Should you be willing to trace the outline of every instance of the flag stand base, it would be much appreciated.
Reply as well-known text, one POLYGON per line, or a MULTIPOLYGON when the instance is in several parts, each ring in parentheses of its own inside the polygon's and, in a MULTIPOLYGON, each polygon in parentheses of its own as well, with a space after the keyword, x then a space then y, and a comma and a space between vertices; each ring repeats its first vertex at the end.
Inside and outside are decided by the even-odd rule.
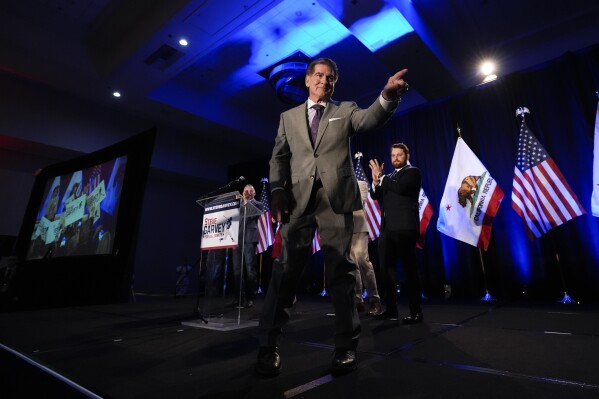
POLYGON ((559 303, 566 304, 570 304, 575 303, 573 304, 578 304, 578 302, 573 299, 569 296, 567 292, 564 292, 564 297, 558 301, 559 303))
POLYGON ((486 290, 486 294, 481 298, 481 301, 489 302, 497 300, 490 294, 488 290, 486 290))

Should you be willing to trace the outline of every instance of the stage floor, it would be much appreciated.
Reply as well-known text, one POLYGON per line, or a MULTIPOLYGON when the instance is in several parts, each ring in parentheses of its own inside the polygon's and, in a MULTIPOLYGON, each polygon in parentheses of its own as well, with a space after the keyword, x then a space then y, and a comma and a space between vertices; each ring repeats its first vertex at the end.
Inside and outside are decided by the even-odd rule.
MULTIPOLYGON (((8 399, 40 397, 55 398, 269 398, 545 398, 599 398, 599 310, 596 306, 554 303, 460 301, 450 300, 424 300, 425 323, 406 327, 397 322, 378 321, 362 315, 362 336, 358 350, 359 368, 353 373, 335 378, 328 373, 332 352, 333 317, 329 298, 312 295, 298 297, 291 323, 286 327, 282 347, 283 373, 275 378, 260 378, 253 372, 257 351, 257 322, 262 304, 260 297, 252 309, 225 309, 221 321, 218 313, 209 319, 208 328, 195 327, 202 324, 194 315, 196 298, 137 298, 136 302, 125 304, 0 313, 0 397, 8 399), (229 328, 231 320, 239 320, 244 328, 229 328)), ((400 314, 407 308, 400 302, 400 314)))

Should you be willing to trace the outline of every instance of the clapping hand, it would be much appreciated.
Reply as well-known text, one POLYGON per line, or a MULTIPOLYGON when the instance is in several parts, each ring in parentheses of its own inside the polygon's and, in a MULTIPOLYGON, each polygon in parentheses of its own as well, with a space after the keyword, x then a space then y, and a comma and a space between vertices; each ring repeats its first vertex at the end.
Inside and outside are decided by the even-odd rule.
POLYGON ((378 160, 374 159, 369 161, 369 166, 371 170, 372 174, 373 182, 377 186, 381 177, 384 173, 384 163, 379 164, 378 160))

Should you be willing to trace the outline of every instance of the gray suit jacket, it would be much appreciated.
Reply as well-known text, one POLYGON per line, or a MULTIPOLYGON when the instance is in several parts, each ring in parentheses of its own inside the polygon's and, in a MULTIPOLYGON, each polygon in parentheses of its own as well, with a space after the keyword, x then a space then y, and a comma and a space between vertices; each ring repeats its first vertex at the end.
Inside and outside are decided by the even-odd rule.
POLYGON ((307 102, 281 114, 279 127, 270 163, 270 183, 272 191, 282 188, 286 190, 289 202, 290 217, 297 218, 303 215, 311 193, 316 169, 318 168, 323 187, 329 199, 333 211, 337 213, 349 213, 361 208, 361 201, 350 153, 350 139, 354 134, 373 130, 382 127, 390 118, 395 110, 387 113, 377 98, 368 109, 360 109, 355 102, 342 102, 330 101, 325 109, 320 122, 316 144, 313 148, 310 138, 307 113, 307 102))

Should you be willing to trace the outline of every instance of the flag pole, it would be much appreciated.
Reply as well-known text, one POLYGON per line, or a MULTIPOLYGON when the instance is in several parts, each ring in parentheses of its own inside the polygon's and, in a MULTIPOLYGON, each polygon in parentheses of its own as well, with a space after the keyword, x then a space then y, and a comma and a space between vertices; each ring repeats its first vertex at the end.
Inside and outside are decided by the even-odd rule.
POLYGON ((328 296, 328 293, 326 289, 326 265, 327 264, 323 263, 323 289, 321 293, 319 294, 323 297, 328 296))
POLYGON ((578 304, 578 302, 569 296, 569 295, 566 288, 565 281, 562 270, 561 265, 557 251, 556 250, 555 255, 558 264, 558 268, 560 275, 561 280, 564 291, 564 295, 558 302, 562 303, 563 304, 569 304, 573 303, 578 304))
MULTIPOLYGON (((488 302, 492 301, 496 300, 490 293, 488 289, 488 285, 487 280, 485 268, 481 250, 480 247, 478 249, 481 267, 484 281, 485 289, 485 295, 480 300, 488 302)), ((459 138, 461 138, 461 129, 459 125, 460 124, 456 124, 456 128, 459 138)))
POLYGON ((481 300, 486 302, 495 301, 496 299, 490 293, 488 287, 487 278, 483 260, 482 251, 480 247, 478 247, 479 256, 481 265, 485 288, 485 294, 481 299, 481 300))
MULTIPOLYGON (((564 296, 557 302, 564 304, 569 304, 574 303, 578 304, 578 302, 571 298, 568 294, 562 269, 560 260, 559 259, 559 255, 557 251, 554 243, 554 239, 551 231, 547 232, 551 236, 552 246, 555 253, 555 257, 557 262, 559 274, 562 285, 564 292, 564 296)), ((516 117, 521 116, 522 118, 522 123, 525 123, 525 118, 526 114, 530 114, 529 108, 525 107, 520 107, 516 109, 516 117)))
POLYGON ((260 253, 259 270, 259 277, 257 294, 262 294, 263 292, 261 287, 262 277, 262 267, 263 253, 260 253))
POLYGON ((568 293, 562 268, 558 252, 555 248, 555 243, 554 245, 555 240, 551 231, 548 233, 551 237, 552 247, 554 248, 555 256, 557 263, 560 278, 564 292, 564 296, 557 302, 564 304, 578 304, 579 302, 570 297, 568 293))

